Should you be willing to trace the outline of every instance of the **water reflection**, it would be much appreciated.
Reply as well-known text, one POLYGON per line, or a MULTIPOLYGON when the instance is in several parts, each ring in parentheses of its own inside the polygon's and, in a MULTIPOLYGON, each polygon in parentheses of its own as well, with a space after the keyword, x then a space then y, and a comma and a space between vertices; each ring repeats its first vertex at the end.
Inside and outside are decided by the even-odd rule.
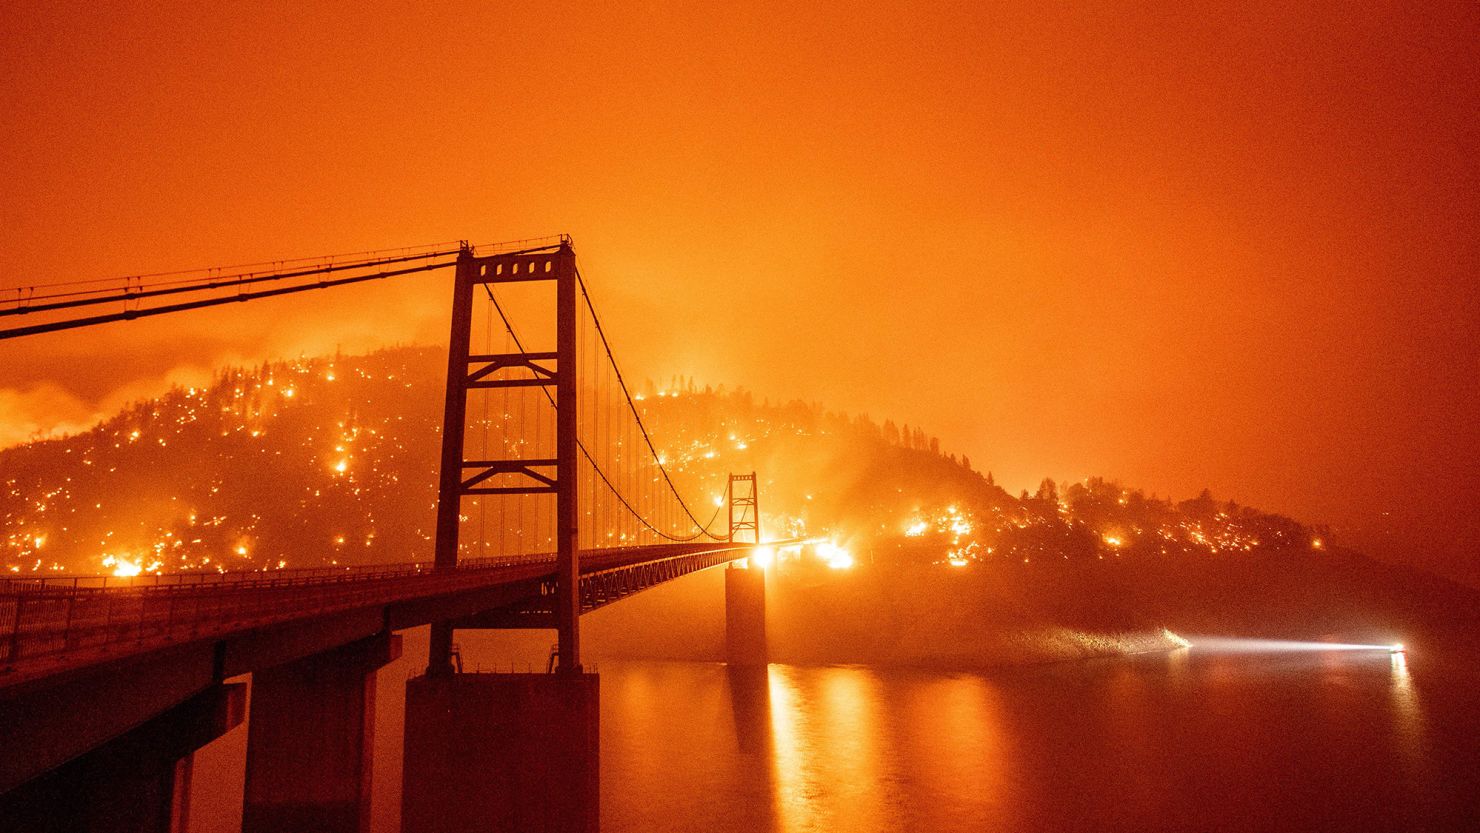
MULTIPOLYGON (((1194 650, 976 674, 841 667, 781 666, 744 670, 706 663, 614 663, 603 665, 601 734, 602 830, 606 833, 695 830, 715 833, 751 833, 850 830, 890 831, 1063 830, 1471 830, 1480 803, 1480 699, 1474 664, 1440 667, 1428 656, 1299 653, 1220 655, 1194 650)), ((396 745, 377 754, 374 830, 397 830, 398 768, 379 764, 399 758, 400 731, 387 723, 375 742, 396 745)), ((378 708, 400 711, 395 685, 386 685, 378 708)))
POLYGON ((726 666, 726 673, 728 680, 732 712, 738 748, 741 752, 769 758, 773 747, 771 723, 772 717, 772 706, 770 694, 769 668, 765 666, 726 666))
POLYGON ((1395 733, 1406 764, 1414 777, 1428 783, 1424 754, 1425 740, 1425 723, 1422 707, 1410 672, 1406 653, 1392 653, 1390 659, 1391 699, 1395 724, 1395 733))
POLYGON ((966 819, 976 826, 998 819, 1010 776, 1009 755, 998 695, 986 679, 970 675, 881 675, 870 669, 854 667, 804 668, 771 666, 768 679, 778 830, 792 831, 955 829, 966 819))
POLYGON ((871 697, 869 672, 855 668, 801 668, 772 666, 769 677, 771 722, 774 738, 773 768, 777 787, 775 802, 780 830, 796 833, 850 829, 867 830, 880 829, 883 782, 877 746, 887 728, 871 710, 879 706, 877 697, 871 697))
POLYGON ((1264 829, 1338 829, 1365 819, 1380 828, 1386 819, 1411 818, 1434 793, 1424 713, 1405 657, 1339 652, 1221 655, 1180 649, 1165 654, 981 675, 892 671, 855 667, 802 668, 774 665, 762 673, 730 673, 736 744, 747 759, 766 758, 773 790, 774 831, 1045 829, 1092 820, 1097 829, 1130 830, 1159 825, 1196 829, 1210 817, 1249 823, 1264 829))
POLYGON ((805 830, 815 791, 808 787, 808 762, 804 753, 803 727, 799 725, 806 714, 802 698, 792 677, 798 671, 777 667, 768 677, 771 728, 773 733, 774 751, 773 768, 776 784, 775 803, 786 830, 805 830))
POLYGON ((911 682, 901 696, 906 722, 902 767, 919 795, 918 806, 911 814, 923 829, 950 829, 966 818, 981 826, 1004 827, 1004 799, 1013 792, 1010 741, 1005 729, 1000 693, 986 680, 978 676, 960 674, 942 678, 925 677, 911 682))

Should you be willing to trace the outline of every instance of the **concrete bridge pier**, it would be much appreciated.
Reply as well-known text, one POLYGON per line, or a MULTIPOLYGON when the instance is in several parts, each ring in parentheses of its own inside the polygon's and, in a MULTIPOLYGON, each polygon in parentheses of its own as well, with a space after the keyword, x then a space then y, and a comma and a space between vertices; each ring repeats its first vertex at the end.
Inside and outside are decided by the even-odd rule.
POLYGON ((765 587, 766 571, 756 566, 740 567, 732 563, 725 571, 726 615, 726 658, 731 667, 764 667, 768 662, 765 616, 765 587))
POLYGON ((188 825, 190 780, 193 752, 240 724, 245 712, 246 692, 243 684, 218 684, 88 753, 0 797, 0 832, 14 833, 184 833, 188 825))
POLYGON ((473 830, 519 833, 596 833, 599 823, 599 687, 596 673, 510 674, 465 673, 416 677, 407 683, 401 833, 462 833, 473 830))
POLYGON ((375 671, 401 655, 401 637, 385 633, 254 673, 252 681, 242 833, 356 833, 368 829, 373 746, 375 671))

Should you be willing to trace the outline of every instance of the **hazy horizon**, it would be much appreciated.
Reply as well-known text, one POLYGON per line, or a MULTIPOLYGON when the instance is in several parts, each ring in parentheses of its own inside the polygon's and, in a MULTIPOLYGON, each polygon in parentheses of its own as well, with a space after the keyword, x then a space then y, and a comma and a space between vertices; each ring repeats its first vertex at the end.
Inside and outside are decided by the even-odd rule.
MULTIPOLYGON (((1473 4, 1315 10, 1271 4, 1222 8, 1048 9, 1029 3, 943 9, 886 3, 847 13, 760 4, 716 10, 659 2, 628 10, 367 6, 351 10, 291 5, 274 14, 158 7, 100 14, 81 5, 16 10, 0 28, 7 87, 0 156, 12 178, 1 197, 0 292, 37 283, 469 238, 479 242, 570 232, 624 362, 637 374, 660 370, 922 423, 1014 485, 1107 472, 1161 493, 1192 495, 1205 486, 1361 533, 1407 563, 1478 575, 1480 464, 1480 299, 1476 237, 1480 22, 1473 4), (558 30, 562 49, 540 48, 558 30)), ((218 364, 446 338, 447 280, 436 276, 6 343, 0 382, 0 437, 77 424, 171 380, 198 380, 218 364)))

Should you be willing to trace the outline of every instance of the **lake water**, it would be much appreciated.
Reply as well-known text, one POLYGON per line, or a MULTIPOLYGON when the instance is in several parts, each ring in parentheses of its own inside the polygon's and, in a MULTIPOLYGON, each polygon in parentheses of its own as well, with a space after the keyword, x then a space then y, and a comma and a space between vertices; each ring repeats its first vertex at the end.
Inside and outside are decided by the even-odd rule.
MULTIPOLYGON (((706 663, 602 663, 602 818, 604 831, 1112 831, 1480 831, 1480 678, 1471 665, 1377 652, 1219 654, 1193 650, 977 674, 868 668, 772 666, 749 674, 706 663)), ((414 669, 404 660, 382 672, 378 709, 374 830, 389 833, 398 829, 401 681, 414 669)), ((245 732, 239 729, 198 758, 194 830, 231 829, 232 803, 210 800, 231 793, 245 732)))

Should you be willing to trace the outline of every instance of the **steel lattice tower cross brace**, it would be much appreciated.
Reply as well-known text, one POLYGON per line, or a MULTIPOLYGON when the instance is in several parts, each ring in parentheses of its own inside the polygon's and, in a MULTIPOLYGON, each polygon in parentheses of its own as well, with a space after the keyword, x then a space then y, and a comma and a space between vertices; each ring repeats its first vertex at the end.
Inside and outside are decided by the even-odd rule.
POLYGON ((753 535, 753 541, 757 544, 761 543, 757 498, 758 489, 756 474, 752 473, 741 475, 731 474, 727 486, 727 499, 729 523, 729 540, 734 543, 737 533, 749 530, 753 535))
MULTIPOLYGON (((556 495, 557 572, 555 612, 558 633, 559 671, 579 673, 579 590, 577 486, 577 276, 574 251, 566 238, 558 246, 480 257, 465 245, 456 263, 435 537, 435 568, 455 568, 458 561, 460 503, 465 496, 551 494, 556 495), (469 390, 516 387, 554 387, 556 412, 555 458, 468 460, 464 450, 466 409, 469 390), (555 288, 556 351, 499 354, 472 354, 471 339, 474 292, 488 284, 553 282, 555 288)), ((451 674, 452 626, 449 622, 433 623, 428 674, 451 674)))

